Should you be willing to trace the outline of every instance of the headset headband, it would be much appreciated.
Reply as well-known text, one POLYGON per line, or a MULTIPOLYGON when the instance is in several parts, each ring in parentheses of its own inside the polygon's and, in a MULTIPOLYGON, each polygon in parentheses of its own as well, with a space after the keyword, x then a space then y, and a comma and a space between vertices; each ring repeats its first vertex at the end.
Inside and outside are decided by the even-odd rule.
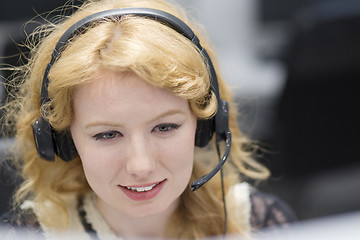
POLYGON ((121 17, 127 15, 141 16, 161 22, 167 25, 190 40, 199 49, 200 53, 204 56, 209 67, 209 73, 211 88, 213 92, 214 92, 218 102, 220 101, 218 83, 216 73, 212 62, 206 50, 202 47, 198 38, 190 28, 190 27, 178 18, 166 12, 160 10, 148 8, 119 8, 104 11, 92 14, 78 21, 65 31, 58 41, 51 55, 51 59, 45 71, 42 87, 41 96, 41 103, 42 105, 50 100, 48 96, 47 87, 49 82, 48 77, 49 72, 52 66, 59 57, 65 46, 74 36, 84 31, 88 26, 96 21, 100 21, 106 19, 110 19, 116 17, 121 17))

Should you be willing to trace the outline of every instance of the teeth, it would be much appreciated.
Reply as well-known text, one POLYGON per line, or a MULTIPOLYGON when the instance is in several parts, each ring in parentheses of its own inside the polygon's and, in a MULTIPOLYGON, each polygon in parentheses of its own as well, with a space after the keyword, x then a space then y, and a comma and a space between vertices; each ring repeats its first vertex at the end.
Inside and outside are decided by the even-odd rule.
POLYGON ((157 184, 153 184, 153 185, 145 187, 126 187, 127 189, 138 192, 144 192, 152 190, 157 184))

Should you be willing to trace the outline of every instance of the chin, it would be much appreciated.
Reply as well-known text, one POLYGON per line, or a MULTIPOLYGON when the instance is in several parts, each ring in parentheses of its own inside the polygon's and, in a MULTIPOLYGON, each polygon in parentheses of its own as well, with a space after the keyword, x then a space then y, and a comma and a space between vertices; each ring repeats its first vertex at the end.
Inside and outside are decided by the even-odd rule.
POLYGON ((145 204, 142 206, 135 206, 127 208, 127 214, 129 217, 138 218, 143 218, 155 216, 165 214, 170 215, 174 212, 178 205, 178 200, 175 200, 175 201, 169 204, 163 203, 159 201, 155 201, 154 203, 149 205, 145 204))

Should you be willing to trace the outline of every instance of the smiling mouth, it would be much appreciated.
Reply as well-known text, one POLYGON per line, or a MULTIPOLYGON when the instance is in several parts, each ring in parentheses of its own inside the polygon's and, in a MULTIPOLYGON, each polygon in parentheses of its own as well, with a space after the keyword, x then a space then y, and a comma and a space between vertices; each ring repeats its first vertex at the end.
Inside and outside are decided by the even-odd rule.
POLYGON ((154 183, 150 185, 146 186, 133 187, 131 186, 121 186, 129 190, 136 192, 147 192, 152 190, 157 186, 163 182, 164 181, 159 181, 161 182, 154 183))
POLYGON ((138 185, 118 185, 124 194, 130 199, 134 201, 149 201, 153 199, 159 195, 163 189, 166 183, 167 179, 163 179, 162 181, 138 185))
POLYGON ((151 190, 159 184, 160 183, 157 183, 150 186, 142 187, 125 187, 129 190, 137 192, 146 192, 151 190))

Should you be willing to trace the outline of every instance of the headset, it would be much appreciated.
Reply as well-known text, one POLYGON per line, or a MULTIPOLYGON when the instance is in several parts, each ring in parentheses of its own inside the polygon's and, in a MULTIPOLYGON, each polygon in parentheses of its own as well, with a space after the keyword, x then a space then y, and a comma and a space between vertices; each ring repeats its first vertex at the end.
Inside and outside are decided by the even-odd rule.
MULTIPOLYGON (((50 101, 47 90, 49 82, 48 75, 52 66, 60 56, 66 45, 73 37, 84 32, 88 26, 96 22, 100 22, 105 19, 120 18, 127 15, 139 16, 148 18, 162 23, 170 27, 191 41, 198 48, 200 53, 204 56, 205 61, 209 68, 209 76, 212 90, 217 98, 218 106, 217 112, 212 118, 204 120, 198 120, 195 138, 195 145, 199 147, 206 147, 215 132, 216 138, 216 145, 221 141, 225 140, 225 149, 224 154, 220 159, 218 164, 211 172, 195 181, 191 185, 191 190, 194 191, 199 188, 213 177, 222 167, 229 156, 231 144, 231 135, 228 124, 228 103, 224 100, 220 99, 219 88, 216 73, 210 57, 204 48, 200 45, 200 41, 190 28, 182 21, 176 17, 166 12, 149 8, 120 8, 118 9, 113 9, 100 12, 90 15, 78 21, 65 31, 58 41, 51 55, 51 59, 46 68, 43 78, 41 92, 41 108, 50 101)), ((63 160, 67 162, 71 160, 77 156, 77 152, 71 136, 70 131, 58 132, 54 130, 50 124, 44 117, 40 116, 32 125, 35 144, 38 153, 41 158, 50 161, 54 161, 55 154, 63 160)))

